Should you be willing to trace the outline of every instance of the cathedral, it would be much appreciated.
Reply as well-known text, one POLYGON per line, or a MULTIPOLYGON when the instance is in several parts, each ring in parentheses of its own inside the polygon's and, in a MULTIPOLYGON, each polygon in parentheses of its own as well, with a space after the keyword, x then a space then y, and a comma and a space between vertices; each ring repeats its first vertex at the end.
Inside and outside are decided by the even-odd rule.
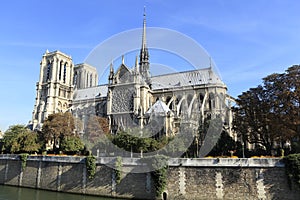
MULTIPOLYGON (((47 50, 43 56, 40 65, 40 74, 39 81, 36 85, 36 98, 32 118, 32 129, 38 130, 42 128, 43 121, 51 114, 59 112, 72 112, 73 116, 79 119, 83 122, 83 126, 78 131, 84 134, 85 127, 90 117, 94 115, 107 118, 110 131, 113 134, 120 130, 125 130, 129 128, 137 127, 141 128, 150 127, 158 137, 162 135, 169 136, 175 135, 178 131, 182 123, 187 122, 196 129, 202 119, 207 116, 214 117, 225 111, 231 96, 227 95, 227 88, 218 75, 212 70, 211 66, 201 69, 151 76, 149 54, 146 41, 146 20, 144 14, 141 48, 139 54, 136 58, 134 66, 127 66, 122 57, 122 63, 116 67, 112 64, 110 66, 107 84, 98 85, 98 76, 96 68, 86 63, 78 64, 73 63, 71 56, 59 51, 50 52, 47 50)), ((230 128, 231 120, 231 113, 229 108, 223 118, 224 123, 230 128)))

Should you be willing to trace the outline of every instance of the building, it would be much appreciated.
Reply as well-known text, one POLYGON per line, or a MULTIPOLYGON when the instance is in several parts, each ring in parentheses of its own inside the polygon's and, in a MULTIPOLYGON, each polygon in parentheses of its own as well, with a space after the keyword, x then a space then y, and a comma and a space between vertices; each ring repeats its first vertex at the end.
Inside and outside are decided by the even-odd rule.
MULTIPOLYGON (((192 126, 197 127, 200 121, 207 116, 214 117, 221 114, 226 110, 226 112, 222 117, 224 121, 230 128, 231 120, 231 111, 226 109, 230 98, 227 94, 227 87, 209 65, 204 69, 200 69, 175 73, 166 74, 155 76, 150 76, 150 67, 149 52, 146 43, 146 19, 144 14, 142 42, 139 57, 136 58, 135 66, 130 67, 125 64, 123 56, 121 65, 115 70, 113 64, 110 65, 110 70, 107 84, 103 85, 98 85, 98 77, 96 68, 85 63, 75 65, 72 61, 71 57, 59 51, 50 52, 46 51, 42 58, 40 65, 40 76, 39 81, 36 85, 37 91, 36 96, 36 100, 33 112, 32 123, 33 129, 40 129, 44 120, 52 113, 70 111, 79 119, 86 123, 92 115, 95 115, 108 118, 109 126, 112 133, 116 133, 118 130, 136 127, 152 129, 158 137, 162 135, 170 136, 177 133, 183 121, 187 121, 192 126)), ((80 131, 84 133, 84 125, 80 131)))

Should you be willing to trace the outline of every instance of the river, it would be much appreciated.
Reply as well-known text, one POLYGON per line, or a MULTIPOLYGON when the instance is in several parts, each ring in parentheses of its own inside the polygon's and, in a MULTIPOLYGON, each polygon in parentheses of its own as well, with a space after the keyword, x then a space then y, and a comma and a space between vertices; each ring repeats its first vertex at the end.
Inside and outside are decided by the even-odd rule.
POLYGON ((28 188, 24 188, 12 186, 0 185, 0 200, 112 200, 116 198, 108 198, 92 196, 82 195, 76 194, 72 194, 57 192, 42 190, 32 189, 28 188))

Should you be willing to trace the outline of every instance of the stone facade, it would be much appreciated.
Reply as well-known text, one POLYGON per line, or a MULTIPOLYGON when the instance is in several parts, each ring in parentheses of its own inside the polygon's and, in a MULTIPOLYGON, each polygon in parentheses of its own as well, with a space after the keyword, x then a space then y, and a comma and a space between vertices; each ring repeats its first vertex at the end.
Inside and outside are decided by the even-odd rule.
MULTIPOLYGON (((136 58, 135 66, 131 67, 127 66, 124 62, 124 56, 121 65, 115 71, 112 63, 110 67, 108 80, 108 84, 102 85, 98 85, 98 77, 96 68, 85 63, 74 65, 70 56, 58 51, 44 53, 41 63, 40 78, 37 87, 36 102, 34 108, 32 120, 32 129, 40 129, 43 122, 49 114, 68 111, 72 113, 86 124, 90 117, 94 115, 108 118, 110 130, 113 134, 119 130, 137 127, 142 128, 150 128, 152 132, 154 127, 158 127, 156 131, 157 136, 165 135, 169 136, 174 135, 179 131, 182 122, 188 122, 196 131, 198 123, 208 116, 215 117, 221 115, 224 122, 228 127, 231 133, 231 112, 228 108, 228 103, 231 99, 227 92, 227 88, 218 75, 214 72, 210 66, 206 68, 155 76, 150 76, 150 67, 149 54, 146 42, 146 20, 144 16, 142 43, 139 57, 136 58)), ((84 132, 85 126, 79 132, 84 132)))
MULTIPOLYGON (((166 188, 164 192, 167 199, 177 200, 188 199, 195 200, 210 199, 226 199, 230 200, 243 199, 255 200, 260 199, 276 199, 295 200, 300 198, 300 189, 293 184, 289 185, 284 166, 279 159, 207 159, 170 159, 169 164, 166 188)), ((115 179, 115 171, 107 166, 108 163, 114 162, 115 158, 98 158, 97 163, 96 174, 93 179, 88 179, 84 157, 80 157, 66 156, 62 157, 38 156, 29 156, 27 160, 26 169, 21 169, 22 164, 18 155, 2 155, 0 158, 0 184, 34 188, 73 193, 112 197, 143 199, 155 199, 155 193, 153 180, 150 173, 130 173, 131 170, 139 165, 139 159, 123 158, 124 164, 122 168, 121 179, 119 185, 115 179)))

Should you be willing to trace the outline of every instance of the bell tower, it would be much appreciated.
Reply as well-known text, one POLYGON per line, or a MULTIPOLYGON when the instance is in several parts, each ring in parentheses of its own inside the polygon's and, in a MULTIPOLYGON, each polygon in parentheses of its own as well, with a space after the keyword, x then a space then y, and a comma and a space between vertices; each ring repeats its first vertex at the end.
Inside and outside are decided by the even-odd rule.
POLYGON ((73 91, 73 71, 74 65, 71 57, 59 51, 50 52, 47 50, 43 56, 40 65, 40 74, 39 81, 36 85, 36 97, 35 104, 33 112, 32 121, 33 129, 40 129, 45 119, 51 114, 59 112, 66 112, 70 106, 72 101, 73 91))

